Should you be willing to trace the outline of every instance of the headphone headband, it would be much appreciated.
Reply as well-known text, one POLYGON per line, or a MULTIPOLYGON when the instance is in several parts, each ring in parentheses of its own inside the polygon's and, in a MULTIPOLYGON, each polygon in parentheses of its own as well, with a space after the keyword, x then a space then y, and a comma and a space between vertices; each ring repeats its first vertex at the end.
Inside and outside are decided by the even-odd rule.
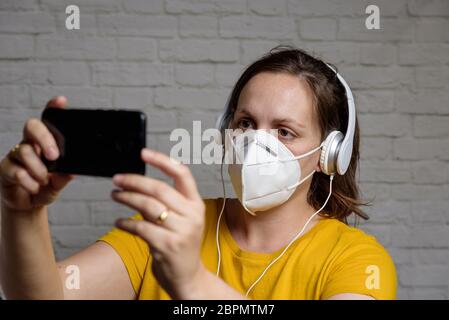
POLYGON ((338 79, 345 89, 347 99, 348 111, 348 121, 347 128, 344 139, 341 144, 337 159, 337 171, 340 175, 344 174, 347 170, 349 166, 352 154, 353 146, 353 142, 355 130, 355 117, 356 113, 354 100, 352 92, 349 86, 342 76, 332 67, 328 64, 326 64, 330 69, 334 71, 338 79))

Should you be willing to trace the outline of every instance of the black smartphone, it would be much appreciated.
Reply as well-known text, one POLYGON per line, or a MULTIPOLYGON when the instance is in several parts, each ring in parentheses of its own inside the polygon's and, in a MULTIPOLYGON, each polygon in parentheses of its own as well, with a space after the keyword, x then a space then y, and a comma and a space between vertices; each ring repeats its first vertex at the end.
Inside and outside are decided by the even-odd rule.
POLYGON ((60 152, 60 157, 53 162, 43 158, 43 161, 50 172, 64 173, 95 176, 110 177, 117 173, 132 173, 145 174, 145 164, 141 159, 141 149, 146 146, 146 117, 143 112, 126 110, 109 110, 71 109, 46 108, 42 114, 42 121, 48 128, 55 138, 60 152))

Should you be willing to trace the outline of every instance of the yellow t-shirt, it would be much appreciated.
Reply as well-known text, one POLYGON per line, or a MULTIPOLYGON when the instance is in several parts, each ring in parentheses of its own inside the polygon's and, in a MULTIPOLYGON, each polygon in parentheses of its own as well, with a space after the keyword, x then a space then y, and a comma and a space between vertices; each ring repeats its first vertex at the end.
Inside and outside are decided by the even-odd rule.
MULTIPOLYGON (((250 293, 249 298, 256 299, 327 299, 339 293, 354 293, 368 295, 378 299, 396 299, 396 273, 394 263, 385 249, 371 236, 358 229, 349 226, 335 219, 322 219, 310 230, 296 241, 286 252, 268 271, 250 293)), ((101 238, 116 250, 124 262, 138 299, 170 299, 169 295, 163 290, 153 276, 151 269, 151 257, 148 246, 141 238, 115 228, 101 238)), ((221 219, 219 240, 221 252, 220 277, 228 284, 243 294, 259 276, 270 262, 280 254, 284 248, 270 254, 249 252, 242 250, 232 236, 226 224, 226 219, 221 219)), ((214 274, 217 268, 216 227, 219 212, 216 199, 206 199, 206 222, 201 251, 202 263, 214 274)), ((133 219, 142 219, 141 215, 135 215, 133 219)))

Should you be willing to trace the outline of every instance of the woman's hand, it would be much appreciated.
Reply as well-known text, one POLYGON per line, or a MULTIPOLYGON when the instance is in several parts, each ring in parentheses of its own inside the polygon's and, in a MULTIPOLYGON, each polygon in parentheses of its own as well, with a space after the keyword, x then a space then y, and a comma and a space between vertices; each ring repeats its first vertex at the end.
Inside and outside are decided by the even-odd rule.
POLYGON ((200 260, 200 251, 204 227, 205 205, 197 189, 195 181, 188 167, 170 158, 166 155, 146 148, 142 150, 141 156, 143 161, 159 169, 174 179, 174 187, 156 179, 134 174, 120 174, 114 176, 113 181, 121 190, 112 192, 113 199, 138 211, 145 220, 118 219, 116 223, 117 227, 140 237, 148 243, 153 257, 152 269, 153 273, 160 284, 174 299, 178 298, 199 282, 207 271, 200 260), (159 217, 167 209, 168 215, 162 223, 159 217))
MULTIPOLYGON (((55 139, 45 125, 38 119, 31 119, 26 122, 23 131, 23 139, 14 152, 11 152, 0 161, 0 175, 2 204, 6 209, 14 211, 31 211, 49 204, 54 201, 61 190, 73 177, 72 175, 66 175, 49 173, 41 158, 42 153, 47 160, 56 160, 59 156, 59 152, 55 139)), ((47 107, 64 108, 67 102, 67 98, 59 96, 54 98, 48 102, 47 107)))

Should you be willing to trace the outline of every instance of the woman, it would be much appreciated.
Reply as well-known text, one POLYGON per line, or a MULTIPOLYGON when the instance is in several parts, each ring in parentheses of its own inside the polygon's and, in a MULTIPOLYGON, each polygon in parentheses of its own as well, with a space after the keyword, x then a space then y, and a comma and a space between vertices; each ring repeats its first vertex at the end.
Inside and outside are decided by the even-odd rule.
MULTIPOLYGON (((346 224, 349 215, 366 218, 362 210, 355 176, 359 157, 359 130, 356 123, 352 150, 345 175, 324 174, 320 159, 323 141, 331 131, 338 130, 345 134, 348 123, 348 102, 343 84, 326 64, 300 50, 289 48, 276 48, 246 69, 233 89, 221 128, 240 129, 253 142, 263 138, 293 158, 288 161, 292 174, 273 175, 273 183, 259 184, 252 170, 241 171, 242 165, 229 165, 229 173, 239 199, 201 199, 190 171, 187 167, 154 150, 142 149, 142 160, 159 169, 174 179, 174 187, 153 178, 130 174, 114 175, 113 182, 119 188, 111 193, 112 199, 140 212, 131 219, 118 219, 115 228, 91 246, 60 262, 55 262, 47 220, 47 207, 73 177, 48 173, 39 157, 41 153, 50 160, 58 158, 58 150, 51 134, 39 120, 31 119, 25 124, 23 142, 1 161, 2 210, 1 283, 7 298, 124 299, 363 299, 394 299, 396 292, 396 277, 394 265, 386 250, 372 237, 346 224), (288 195, 249 199, 248 192, 270 188, 292 177, 307 177, 292 186, 288 195), (69 290, 64 284, 68 265, 78 265, 81 277, 79 290, 69 290), (277 137, 271 136, 272 129, 277 133, 277 137)), ((249 146, 232 137, 230 146, 237 154, 249 146)), ((65 97, 58 97, 48 102, 48 107, 65 107, 65 97)))

